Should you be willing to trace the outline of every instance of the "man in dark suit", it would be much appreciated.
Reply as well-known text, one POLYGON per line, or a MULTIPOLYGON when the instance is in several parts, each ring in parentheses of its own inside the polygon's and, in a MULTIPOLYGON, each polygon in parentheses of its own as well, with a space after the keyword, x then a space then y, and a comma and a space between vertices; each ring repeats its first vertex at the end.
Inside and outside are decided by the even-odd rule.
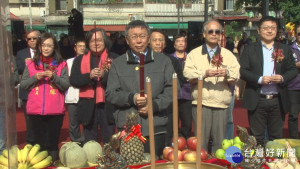
MULTIPOLYGON (((17 52, 16 58, 16 62, 19 75, 23 75, 23 73, 25 66, 25 60, 28 58, 33 58, 36 48, 36 44, 39 36, 39 32, 36 30, 31 30, 27 32, 26 37, 27 44, 27 48, 21 50, 17 52)), ((28 95, 28 91, 25 90, 21 88, 19 88, 19 97, 22 101, 22 105, 25 117, 26 125, 26 130, 27 128, 26 135, 26 142, 32 144, 33 142, 32 129, 31 131, 30 125, 28 122, 28 120, 26 110, 27 99, 28 95)))
POLYGON ((270 16, 266 16, 259 21, 258 30, 257 28, 261 40, 250 45, 247 45, 241 55, 240 60, 241 67, 240 71, 242 79, 246 81, 246 86, 242 106, 248 109, 248 118, 252 135, 257 139, 258 144, 264 145, 265 130, 268 129, 269 140, 272 140, 282 138, 282 134, 284 122, 285 112, 287 114, 289 106, 287 89, 286 85, 290 81, 297 75, 297 71, 291 49, 289 46, 278 43, 275 41, 278 26, 275 18, 270 16))

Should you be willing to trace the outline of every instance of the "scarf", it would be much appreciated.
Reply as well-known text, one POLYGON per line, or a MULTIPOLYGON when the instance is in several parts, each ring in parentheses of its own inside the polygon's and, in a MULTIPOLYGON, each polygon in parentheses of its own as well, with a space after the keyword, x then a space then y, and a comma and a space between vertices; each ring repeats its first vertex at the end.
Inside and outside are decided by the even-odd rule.
MULTIPOLYGON (((81 66, 81 73, 83 74, 90 73, 91 70, 90 65, 90 59, 91 55, 90 51, 86 54, 84 54, 82 59, 81 66)), ((96 94, 96 104, 101 102, 105 102, 105 92, 104 88, 100 82, 100 78, 97 79, 96 94)), ((94 98, 95 96, 95 90, 94 90, 92 85, 90 85, 80 89, 79 97, 86 98, 94 98)), ((103 71, 104 71, 103 68, 105 64, 105 62, 108 56, 107 50, 105 49, 102 53, 100 57, 100 61, 98 65, 99 68, 103 71)))

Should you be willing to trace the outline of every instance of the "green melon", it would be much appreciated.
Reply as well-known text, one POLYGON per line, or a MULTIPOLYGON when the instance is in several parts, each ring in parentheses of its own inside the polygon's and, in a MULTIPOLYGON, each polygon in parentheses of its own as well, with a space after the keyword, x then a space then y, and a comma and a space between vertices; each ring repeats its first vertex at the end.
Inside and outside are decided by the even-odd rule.
POLYGON ((295 154, 298 160, 300 159, 300 146, 293 147, 295 148, 295 154))
POLYGON ((274 141, 268 141, 265 147, 266 148, 265 153, 266 151, 266 157, 279 158, 283 158, 284 154, 286 151, 286 147, 281 144, 278 143, 274 141))
POLYGON ((64 144, 63 145, 60 149, 59 154, 60 160, 63 165, 67 167, 74 168, 79 168, 87 166, 87 157, 85 152, 82 147, 80 147, 77 143, 73 142, 68 142, 64 144))
POLYGON ((101 145, 97 142, 93 140, 91 140, 84 144, 83 149, 85 152, 87 156, 88 162, 95 164, 96 164, 98 160, 97 160, 100 155, 102 155, 102 149, 101 145))

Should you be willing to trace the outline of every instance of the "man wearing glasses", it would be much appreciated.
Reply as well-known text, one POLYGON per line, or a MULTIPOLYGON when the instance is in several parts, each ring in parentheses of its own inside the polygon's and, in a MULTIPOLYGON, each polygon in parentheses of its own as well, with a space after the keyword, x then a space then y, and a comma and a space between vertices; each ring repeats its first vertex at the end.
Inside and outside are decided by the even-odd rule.
MULTIPOLYGON (((17 52, 16 58, 16 62, 19 75, 23 75, 23 72, 25 68, 25 60, 28 58, 33 58, 35 53, 36 43, 37 45, 37 40, 39 36, 39 31, 35 30, 31 30, 27 32, 26 36, 27 48, 25 48, 17 52)), ((28 94, 28 91, 25 90, 20 87, 19 90, 19 97, 22 101, 22 106, 25 118, 26 126, 26 143, 32 144, 33 142, 32 130, 30 124, 29 122, 28 124, 28 119, 26 111, 26 106, 28 94)))
POLYGON ((278 27, 276 19, 270 16, 264 16, 259 22, 258 28, 257 30, 260 36, 260 41, 254 43, 246 46, 240 57, 241 71, 241 78, 246 81, 246 87, 242 104, 242 106, 248 110, 248 117, 251 133, 256 139, 258 144, 264 146, 265 131, 268 130, 269 140, 272 140, 282 138, 283 127, 285 114, 283 113, 289 112, 289 104, 288 93, 286 85, 290 81, 297 75, 297 71, 291 49, 289 46, 279 43, 275 40, 278 27))
POLYGON ((195 129, 202 129, 201 139, 202 137, 202 148, 206 150, 208 149, 208 143, 210 138, 212 138, 213 142, 211 151, 214 152, 222 146, 222 141, 225 137, 228 117, 228 108, 232 98, 231 86, 235 84, 237 79, 239 79, 239 64, 234 54, 225 48, 219 46, 218 44, 220 40, 220 35, 222 28, 221 24, 216 20, 211 20, 204 23, 203 30, 203 35, 205 39, 205 43, 201 46, 196 48, 190 52, 187 56, 183 72, 185 77, 187 78, 191 85, 192 99, 192 113, 195 129), (202 76, 203 80, 202 99, 202 126, 197 126, 196 120, 197 118, 197 104, 201 104, 201 103, 197 103, 198 93, 197 84, 199 76, 202 76))
POLYGON ((289 98, 291 105, 291 109, 289 115, 288 124, 290 136, 290 138, 297 139, 299 138, 298 131, 298 114, 300 111, 300 64, 300 24, 299 24, 295 26, 295 30, 296 40, 292 45, 291 48, 292 46, 293 55, 295 59, 297 70, 298 68, 298 73, 296 78, 289 82, 287 88, 288 86, 289 98))
POLYGON ((127 25, 125 32, 126 41, 130 48, 126 53, 120 56, 113 61, 111 67, 108 77, 108 81, 106 91, 106 99, 116 107, 116 111, 114 112, 115 122, 119 131, 124 130, 124 126, 126 118, 126 114, 133 112, 139 114, 138 122, 142 127, 142 134, 146 137, 147 141, 144 145, 144 152, 149 153, 150 151, 149 141, 148 114, 148 104, 146 100, 148 91, 145 91, 145 96, 140 95, 140 81, 139 74, 140 65, 139 67, 141 52, 143 52, 145 56, 144 72, 145 78, 148 77, 151 79, 151 84, 152 92, 155 140, 155 150, 158 157, 161 155, 165 144, 165 138, 168 119, 168 108, 171 104, 172 100, 172 76, 174 70, 170 59, 161 53, 155 52, 150 48, 148 46, 150 31, 149 27, 144 21, 134 20, 127 25))

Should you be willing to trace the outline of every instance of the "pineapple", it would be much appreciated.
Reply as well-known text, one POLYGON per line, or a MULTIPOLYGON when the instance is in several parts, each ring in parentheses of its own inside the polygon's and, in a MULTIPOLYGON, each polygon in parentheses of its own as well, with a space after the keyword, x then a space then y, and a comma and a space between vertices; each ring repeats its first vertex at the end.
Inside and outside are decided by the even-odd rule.
POLYGON ((142 162, 144 159, 144 146, 142 141, 135 135, 127 142, 126 143, 125 139, 131 132, 131 130, 132 126, 136 126, 138 123, 138 119, 139 115, 132 112, 132 113, 126 115, 126 132, 127 134, 123 137, 122 138, 120 148, 120 152, 121 156, 125 159, 128 165, 132 165, 142 163, 142 162))

